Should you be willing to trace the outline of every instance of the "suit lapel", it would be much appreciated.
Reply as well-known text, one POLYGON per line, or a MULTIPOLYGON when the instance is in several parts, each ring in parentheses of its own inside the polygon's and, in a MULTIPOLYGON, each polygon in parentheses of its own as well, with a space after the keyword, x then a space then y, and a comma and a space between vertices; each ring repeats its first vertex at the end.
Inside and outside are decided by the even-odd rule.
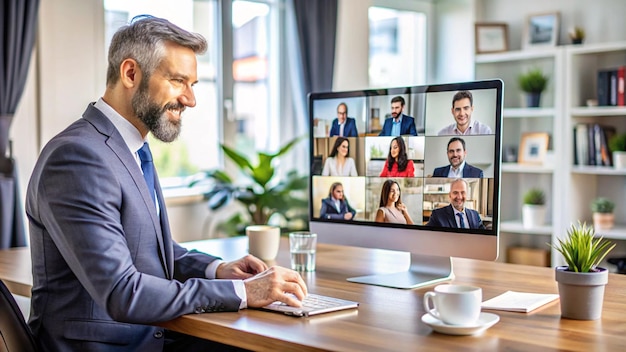
MULTIPOLYGON (((132 178, 146 206, 147 211, 153 224, 159 247, 159 252, 161 261, 166 277, 170 277, 172 272, 173 264, 168 266, 168 251, 165 250, 164 237, 168 237, 169 252, 169 258, 172 258, 169 225, 166 228, 166 236, 164 236, 162 222, 158 215, 140 168, 133 156, 129 151, 127 146, 122 137, 110 120, 91 104, 90 104, 83 115, 99 132, 109 136, 106 143, 112 151, 120 160, 132 178)), ((159 182, 155 172, 155 188, 157 188, 157 192, 161 216, 167 216, 159 182)))
POLYGON ((446 218, 448 222, 448 227, 455 228, 459 228, 459 226, 457 224, 455 214, 451 204, 446 207, 446 210, 447 214, 446 218))

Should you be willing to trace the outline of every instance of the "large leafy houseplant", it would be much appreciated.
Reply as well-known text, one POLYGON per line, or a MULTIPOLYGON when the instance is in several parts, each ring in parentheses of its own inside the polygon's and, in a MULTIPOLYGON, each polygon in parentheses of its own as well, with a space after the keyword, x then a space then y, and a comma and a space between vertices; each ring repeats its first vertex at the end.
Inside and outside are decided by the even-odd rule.
MULTIPOLYGON (((226 221, 219 224, 218 229, 230 235, 243 234, 246 226, 250 224, 267 224, 270 219, 275 216, 281 216, 286 223, 289 230, 299 230, 306 229, 308 222, 306 190, 308 185, 308 175, 298 175, 297 170, 292 170, 279 180, 275 180, 276 172, 274 165, 279 157, 289 152, 303 137, 298 137, 281 147, 277 153, 256 152, 257 164, 246 156, 223 144, 220 145, 226 157, 236 164, 240 172, 249 182, 242 184, 237 182, 222 170, 218 169, 209 170, 204 172, 205 179, 210 179, 216 182, 204 196, 211 210, 216 210, 230 204, 233 199, 242 204, 247 211, 246 217, 239 213, 232 216, 226 221)), ((201 181, 195 181, 190 185, 194 185, 201 181)))

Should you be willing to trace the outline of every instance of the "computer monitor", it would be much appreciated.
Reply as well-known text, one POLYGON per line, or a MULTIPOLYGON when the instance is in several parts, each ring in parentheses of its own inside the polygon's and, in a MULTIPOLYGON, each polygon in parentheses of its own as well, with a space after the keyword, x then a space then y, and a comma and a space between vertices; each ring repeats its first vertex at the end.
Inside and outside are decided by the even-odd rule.
POLYGON ((348 281, 402 288, 415 288, 451 279, 453 275, 451 256, 495 261, 498 255, 503 84, 501 79, 469 82, 338 92, 319 92, 309 94, 310 139, 310 158, 311 162, 309 215, 311 231, 318 234, 318 242, 408 252, 412 261, 405 272, 349 278, 348 281))

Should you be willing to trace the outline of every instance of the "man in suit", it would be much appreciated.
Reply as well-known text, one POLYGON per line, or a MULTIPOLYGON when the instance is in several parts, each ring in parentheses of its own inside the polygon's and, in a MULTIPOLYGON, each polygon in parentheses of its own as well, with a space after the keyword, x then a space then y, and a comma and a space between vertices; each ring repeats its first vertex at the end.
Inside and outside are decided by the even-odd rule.
POLYGON ((493 134, 490 127, 476 120, 472 120, 472 114, 474 110, 472 93, 469 91, 460 91, 453 95, 451 112, 454 118, 455 122, 441 129, 437 135, 478 135, 493 134))
POLYGON ((358 137, 358 134, 355 119, 348 116, 348 109, 347 105, 342 101, 337 107, 337 117, 333 120, 329 135, 331 137, 335 136, 352 137, 358 137))
POLYGON ((452 182, 449 193, 450 205, 433 210, 427 224, 428 226, 439 227, 478 229, 486 229, 477 211, 465 207, 466 196, 469 187, 466 180, 462 179, 457 179, 452 182))
POLYGON ((484 178, 483 170, 466 163, 465 159, 467 155, 467 151, 465 145, 465 141, 459 137, 454 137, 449 140, 447 148, 447 154, 450 165, 436 168, 433 173, 433 177, 468 178, 484 178))
POLYGON ((403 114, 403 110, 405 105, 405 99, 401 96, 392 97, 391 104, 391 118, 387 118, 384 122, 383 128, 379 135, 380 136, 393 136, 408 135, 417 136, 417 132, 414 118, 403 114))
POLYGON ((193 88, 198 79, 196 55, 206 51, 207 43, 201 35, 185 31, 163 19, 143 16, 123 27, 113 36, 109 52, 106 89, 102 98, 89 105, 81 118, 49 141, 42 151, 34 169, 27 191, 26 210, 30 225, 33 280, 30 325, 45 351, 153 351, 222 349, 226 347, 151 325, 187 314, 220 311, 235 311, 248 307, 260 307, 278 300, 297 307, 306 294, 306 286, 297 272, 279 267, 268 268, 259 258, 248 256, 232 262, 224 262, 220 258, 195 251, 188 251, 171 238, 165 202, 146 144, 148 133, 165 142, 173 141, 180 132, 182 111, 196 104, 193 88), (298 299, 289 297, 286 292, 292 292, 298 299))

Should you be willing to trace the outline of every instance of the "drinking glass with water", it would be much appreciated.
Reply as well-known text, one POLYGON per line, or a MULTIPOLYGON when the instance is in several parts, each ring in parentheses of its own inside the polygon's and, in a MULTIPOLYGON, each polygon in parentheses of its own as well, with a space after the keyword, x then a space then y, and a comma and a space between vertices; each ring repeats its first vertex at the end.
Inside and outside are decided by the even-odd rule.
POLYGON ((303 271, 308 272, 315 271, 316 251, 317 236, 315 233, 307 232, 293 232, 289 234, 291 261, 291 269, 298 271, 303 271))

